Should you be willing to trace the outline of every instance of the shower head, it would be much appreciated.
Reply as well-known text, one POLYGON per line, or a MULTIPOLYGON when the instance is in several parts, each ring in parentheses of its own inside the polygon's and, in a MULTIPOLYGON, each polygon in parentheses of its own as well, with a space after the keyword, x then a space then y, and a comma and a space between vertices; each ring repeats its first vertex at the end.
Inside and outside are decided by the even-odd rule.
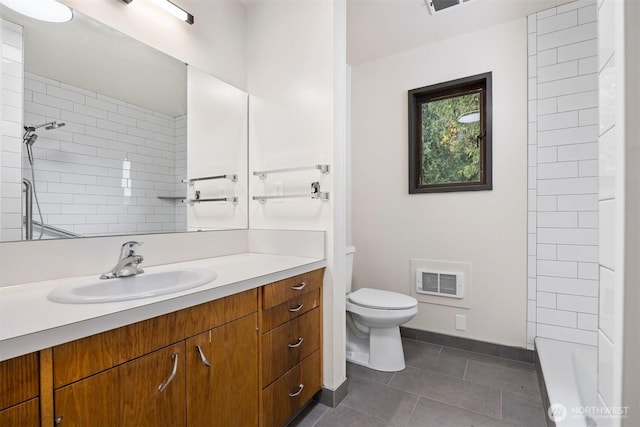
POLYGON ((32 126, 24 126, 24 130, 27 132, 33 132, 37 129, 43 127, 47 130, 57 129, 61 127, 65 126, 65 123, 59 123, 55 121, 51 121, 53 122, 49 122, 38 125, 32 126))
POLYGON ((55 121, 52 122, 47 124, 47 125, 44 130, 48 130, 57 129, 61 127, 65 126, 65 123, 59 123, 55 121))
POLYGON ((30 146, 34 144, 38 137, 38 135, 34 133, 32 133, 24 138, 24 143, 30 146))

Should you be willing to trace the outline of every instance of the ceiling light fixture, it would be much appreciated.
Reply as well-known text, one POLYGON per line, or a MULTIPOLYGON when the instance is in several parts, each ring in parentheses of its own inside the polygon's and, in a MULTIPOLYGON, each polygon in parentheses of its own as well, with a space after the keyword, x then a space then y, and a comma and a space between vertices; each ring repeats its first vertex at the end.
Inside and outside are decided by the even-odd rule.
POLYGON ((15 11, 31 18, 43 21, 59 23, 70 21, 73 17, 73 12, 71 8, 54 0, 31 0, 27 1, 23 0, 0 0, 0 3, 15 11))
MULTIPOLYGON (((165 11, 183 21, 193 25, 194 21, 194 16, 170 1, 168 0, 148 0, 153 3, 165 11)), ((132 0, 121 0, 127 3, 131 3, 132 0)))

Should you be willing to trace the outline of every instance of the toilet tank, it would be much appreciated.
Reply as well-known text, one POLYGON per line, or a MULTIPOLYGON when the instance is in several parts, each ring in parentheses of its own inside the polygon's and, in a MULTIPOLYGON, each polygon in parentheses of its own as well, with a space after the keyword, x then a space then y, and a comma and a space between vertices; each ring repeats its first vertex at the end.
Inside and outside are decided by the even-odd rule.
POLYGON ((351 292, 352 288, 353 263, 355 251, 355 247, 351 246, 347 246, 346 251, 346 264, 345 268, 346 276, 346 292, 347 294, 351 292))

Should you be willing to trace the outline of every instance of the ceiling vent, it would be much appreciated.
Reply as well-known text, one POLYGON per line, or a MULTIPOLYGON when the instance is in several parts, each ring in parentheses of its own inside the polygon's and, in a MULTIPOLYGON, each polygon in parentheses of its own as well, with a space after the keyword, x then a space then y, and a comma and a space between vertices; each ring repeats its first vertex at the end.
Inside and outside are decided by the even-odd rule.
POLYGON ((425 3, 428 7, 431 13, 431 14, 435 14, 451 7, 468 2, 469 0, 425 0, 425 3))

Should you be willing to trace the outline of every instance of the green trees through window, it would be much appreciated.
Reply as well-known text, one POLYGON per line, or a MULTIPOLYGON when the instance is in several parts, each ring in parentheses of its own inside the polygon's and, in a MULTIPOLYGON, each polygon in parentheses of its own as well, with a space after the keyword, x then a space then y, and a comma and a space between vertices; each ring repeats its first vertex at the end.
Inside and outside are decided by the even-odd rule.
POLYGON ((424 103, 422 107, 422 173, 421 180, 422 184, 445 184, 463 182, 479 182, 481 169, 480 160, 480 134, 479 109, 480 96, 478 92, 424 103))
POLYGON ((491 190, 491 118, 490 73, 481 75, 409 91, 409 121, 410 193, 473 190, 491 190))

